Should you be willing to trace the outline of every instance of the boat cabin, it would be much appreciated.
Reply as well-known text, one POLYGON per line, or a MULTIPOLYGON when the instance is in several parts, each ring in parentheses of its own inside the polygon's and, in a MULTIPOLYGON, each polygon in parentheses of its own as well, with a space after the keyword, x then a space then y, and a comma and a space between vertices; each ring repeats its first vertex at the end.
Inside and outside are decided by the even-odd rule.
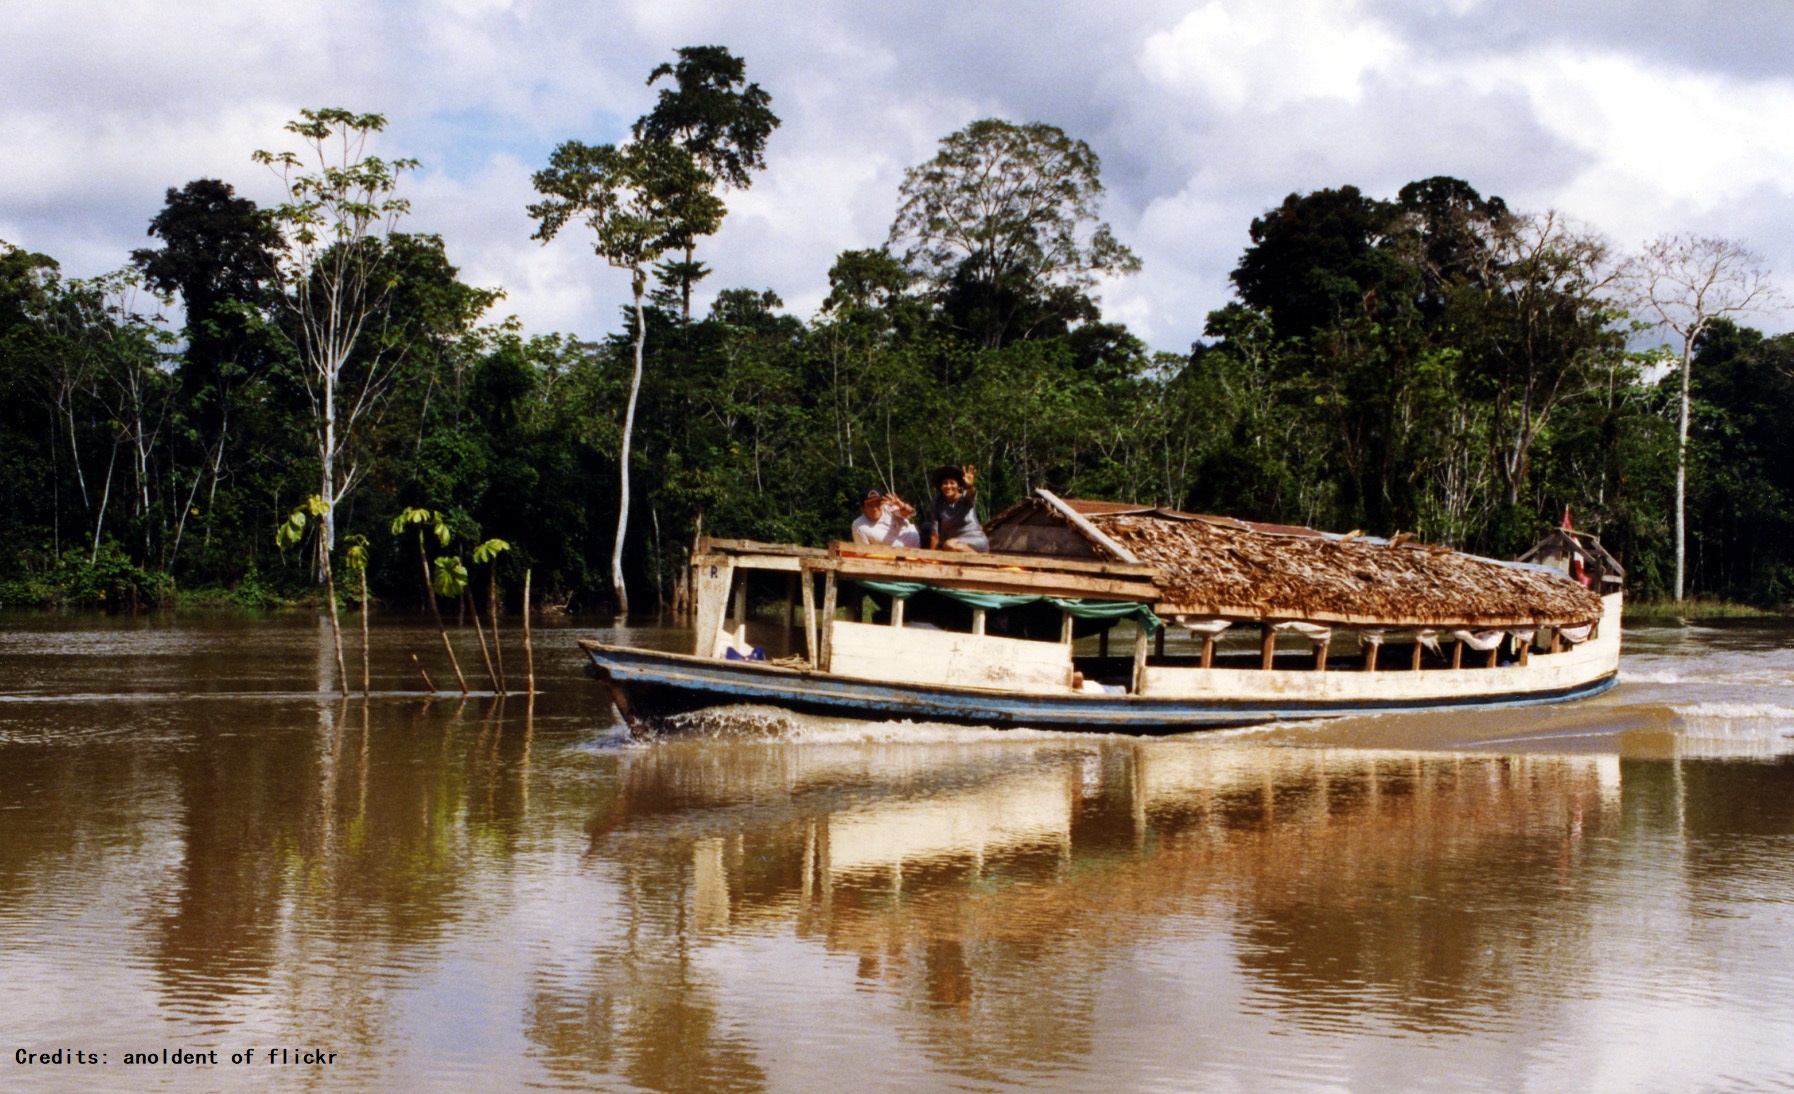
POLYGON ((732 659, 766 656, 793 669, 861 679, 1029 694, 1366 702, 1564 687, 1617 665, 1621 569, 1594 537, 1566 529, 1551 535, 1518 563, 1487 559, 1407 539, 1340 534, 1141 506, 1065 500, 1044 490, 985 522, 992 553, 981 555, 841 543, 815 548, 703 539, 693 559, 697 610, 696 656, 732 659), (749 579, 763 597, 784 582, 784 626, 749 620, 749 579))

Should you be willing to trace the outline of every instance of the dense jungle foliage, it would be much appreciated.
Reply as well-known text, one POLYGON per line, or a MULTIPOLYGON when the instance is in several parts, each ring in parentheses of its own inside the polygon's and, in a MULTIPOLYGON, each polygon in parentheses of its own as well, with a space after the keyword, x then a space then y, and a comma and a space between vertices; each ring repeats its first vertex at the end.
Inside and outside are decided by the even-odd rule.
MULTIPOLYGON (((649 175, 604 175, 629 152, 576 146, 596 188, 568 189, 561 165, 537 179, 569 234, 597 230, 599 255, 634 272, 641 297, 608 333, 539 333, 496 318, 501 293, 463 283, 441 237, 403 233, 400 202, 379 222, 297 246, 295 209, 261 210, 218 179, 173 188, 124 270, 98 279, 64 278, 53 257, 0 246, 0 604, 149 603, 200 592, 255 605, 304 594, 316 578, 315 546, 277 549, 275 529, 320 488, 322 398, 343 400, 335 493, 336 546, 362 536, 374 596, 415 604, 421 591, 415 548, 388 527, 413 506, 443 513, 456 554, 491 536, 512 544, 496 565, 513 605, 526 567, 539 593, 578 608, 615 604, 610 574, 627 430, 631 489, 620 564, 637 610, 663 605, 695 533, 820 544, 845 535, 862 491, 878 485, 920 502, 931 465, 973 463, 986 517, 1043 485, 1066 497, 1120 499, 1332 529, 1398 532, 1493 555, 1511 555, 1570 510, 1626 563, 1634 593, 1664 595, 1672 568, 1678 360, 1638 353, 1607 244, 1559 216, 1517 213, 1458 179, 1430 178, 1377 198, 1350 186, 1293 195, 1251 223, 1233 278, 1237 298, 1209 316, 1206 340, 1179 352, 1154 351, 1100 310, 1097 279, 1136 270, 1139 260, 1097 220, 1101 167, 1088 147, 1049 126, 975 122, 906 176, 888 241, 839 255, 818 314, 793 316, 767 288, 727 288, 702 315, 689 314, 700 238, 727 226, 718 195, 747 184, 777 118, 726 51, 683 50, 659 125, 638 125, 637 141, 685 142, 674 194, 649 175), (345 254, 372 286, 329 397, 312 381, 318 294, 345 254), (759 125, 734 131, 678 117, 682 93, 721 88, 725 106, 759 125), (694 186, 716 198, 704 224, 682 219, 694 186), (979 178, 1029 195, 1025 209, 977 192, 979 178), (606 237, 629 213, 636 237, 606 237)), ((1794 598, 1794 336, 1767 337, 1721 318, 1695 342, 1688 469, 1688 594, 1776 604, 1794 598)), ((314 124, 362 122, 364 138, 380 119, 307 114, 314 124)))

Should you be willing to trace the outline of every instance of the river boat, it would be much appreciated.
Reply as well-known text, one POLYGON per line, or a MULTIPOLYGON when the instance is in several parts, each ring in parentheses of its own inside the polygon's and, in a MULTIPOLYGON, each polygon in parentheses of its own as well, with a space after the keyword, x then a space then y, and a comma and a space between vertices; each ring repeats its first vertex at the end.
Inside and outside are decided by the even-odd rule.
POLYGON ((592 641, 580 643, 633 732, 657 732, 692 712, 743 704, 852 718, 1082 731, 1160 734, 1364 713, 1540 704, 1585 698, 1609 689, 1618 677, 1623 571, 1597 538, 1564 524, 1517 561, 1493 560, 1415 541, 1259 523, 1146 506, 1061 499, 1044 490, 986 522, 992 552, 978 555, 842 543, 820 548, 701 538, 692 558, 696 623, 693 651, 674 653, 592 641), (783 580, 784 611, 750 616, 750 604, 776 600, 783 580), (1175 628, 1187 636, 1167 653, 1166 633, 1175 628))

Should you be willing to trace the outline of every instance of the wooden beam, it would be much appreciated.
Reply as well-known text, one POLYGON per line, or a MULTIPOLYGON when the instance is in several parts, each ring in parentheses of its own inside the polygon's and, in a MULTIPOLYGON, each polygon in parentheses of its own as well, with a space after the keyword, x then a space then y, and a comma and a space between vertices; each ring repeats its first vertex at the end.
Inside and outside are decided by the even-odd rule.
POLYGON ((1112 554, 1118 561, 1138 565, 1141 561, 1123 546, 1095 527, 1092 523, 1045 488, 1038 488, 1036 492, 1051 507, 1076 528, 1112 554))
POLYGON ((973 553, 945 550, 876 546, 836 540, 827 550, 828 557, 843 559, 896 560, 946 562, 968 567, 1049 572, 1085 573, 1150 581, 1162 577, 1162 568, 1147 564, 1018 553, 973 553))
POLYGON ((703 560, 698 572, 694 644, 693 653, 699 657, 708 658, 714 655, 717 636, 724 623, 730 600, 729 594, 735 577, 733 561, 726 556, 712 556, 703 560))
POLYGON ((1131 692, 1136 695, 1144 695, 1149 646, 1148 634, 1144 622, 1137 619, 1131 692))
POLYGON ((814 585, 814 575, 806 563, 800 574, 802 606, 804 619, 805 639, 805 653, 813 669, 819 666, 817 639, 818 632, 814 585))
POLYGON ((835 573, 831 570, 825 573, 824 595, 820 634, 821 657, 817 668, 822 671, 828 671, 832 651, 831 646, 837 606, 837 579, 835 573))
POLYGON ((959 563, 890 558, 842 558, 817 561, 816 567, 829 569, 846 578, 896 579, 982 591, 1106 599, 1156 603, 1161 593, 1158 587, 1150 582, 1122 577, 1106 577, 1089 574, 969 566, 959 563))
POLYGON ((1261 648, 1261 669, 1269 670, 1273 667, 1275 653, 1276 633, 1270 625, 1266 624, 1262 627, 1261 648))
POLYGON ((1200 667, 1205 668, 1212 668, 1216 642, 1214 636, 1205 636, 1202 641, 1200 667))

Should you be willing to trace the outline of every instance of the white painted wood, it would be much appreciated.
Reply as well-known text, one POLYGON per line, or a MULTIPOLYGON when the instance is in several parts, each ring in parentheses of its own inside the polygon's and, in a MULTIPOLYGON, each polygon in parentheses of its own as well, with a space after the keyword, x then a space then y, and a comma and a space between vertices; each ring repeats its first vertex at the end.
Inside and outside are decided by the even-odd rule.
POLYGON ((735 574, 735 566, 732 559, 722 556, 710 556, 700 560, 697 577, 697 600, 693 654, 703 657, 714 657, 718 634, 723 628, 725 616, 729 609, 730 593, 735 574))
POLYGON ((838 621, 829 628, 830 671, 835 674, 884 681, 970 687, 1033 694, 1070 691, 1072 665, 1069 647, 1057 642, 1045 642, 908 627, 902 628, 838 621))
POLYGON ((1560 653, 1534 655, 1527 664, 1492 668, 1430 669, 1417 672, 1332 673, 1309 670, 1204 668, 1148 666, 1145 671, 1146 694, 1155 698, 1374 701, 1401 699, 1424 700, 1549 691, 1592 681, 1618 669, 1621 593, 1605 595, 1600 637, 1560 653))

